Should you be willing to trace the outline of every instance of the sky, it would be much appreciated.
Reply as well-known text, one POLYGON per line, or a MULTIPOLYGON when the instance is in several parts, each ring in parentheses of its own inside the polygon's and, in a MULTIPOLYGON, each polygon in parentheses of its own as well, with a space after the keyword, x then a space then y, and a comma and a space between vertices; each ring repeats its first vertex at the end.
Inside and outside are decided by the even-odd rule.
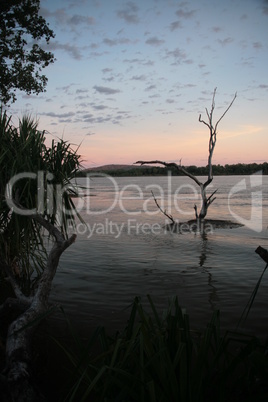
POLYGON ((92 167, 109 164, 131 164, 138 160, 152 160, 157 159, 168 162, 180 162, 185 166, 193 165, 202 166, 207 165, 209 132, 207 127, 198 121, 200 112, 206 120, 206 108, 210 111, 213 91, 217 88, 215 100, 214 123, 219 118, 237 93, 235 102, 218 126, 217 142, 213 156, 213 164, 252 163, 262 163, 268 159, 268 0, 190 0, 186 1, 166 0, 40 0, 40 14, 44 17, 55 34, 48 48, 56 56, 56 61, 43 71, 49 80, 45 92, 38 95, 17 94, 17 101, 11 105, 9 112, 19 118, 26 113, 39 120, 39 129, 47 131, 47 143, 51 142, 52 138, 62 138, 79 148, 84 167, 92 167))

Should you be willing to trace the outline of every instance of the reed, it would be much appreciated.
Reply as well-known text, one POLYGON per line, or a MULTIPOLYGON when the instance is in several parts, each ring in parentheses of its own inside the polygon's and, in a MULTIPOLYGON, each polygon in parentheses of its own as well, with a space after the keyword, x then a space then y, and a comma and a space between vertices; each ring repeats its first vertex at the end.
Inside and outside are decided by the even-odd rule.
POLYGON ((148 296, 150 311, 144 308, 140 299, 136 297, 133 303, 128 321, 124 330, 112 337, 108 336, 104 328, 98 327, 86 344, 79 338, 69 322, 69 327, 76 346, 75 352, 58 343, 68 358, 73 368, 72 377, 73 383, 64 401, 128 401, 155 402, 180 401, 184 402, 231 401, 267 400, 255 398, 266 398, 268 392, 265 381, 268 377, 268 363, 264 345, 255 337, 236 331, 221 331, 219 310, 213 313, 211 319, 203 331, 191 329, 189 315, 180 307, 177 296, 170 300, 167 308, 161 315, 157 310, 150 296, 148 296))
POLYGON ((255 299, 257 294, 263 277, 266 270, 268 266, 268 264, 266 264, 265 268, 264 268, 262 273, 255 286, 245 307, 237 325, 237 328, 243 324, 246 320, 249 314, 255 299))

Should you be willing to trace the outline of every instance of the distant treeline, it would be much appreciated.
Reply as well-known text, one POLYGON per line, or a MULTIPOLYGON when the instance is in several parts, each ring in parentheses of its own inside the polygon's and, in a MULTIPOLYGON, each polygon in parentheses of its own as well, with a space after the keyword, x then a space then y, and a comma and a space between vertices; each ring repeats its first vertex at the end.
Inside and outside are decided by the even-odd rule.
MULTIPOLYGON (((183 175, 183 173, 178 172, 175 168, 171 168, 155 166, 137 166, 127 169, 117 169, 105 170, 101 169, 98 171, 97 169, 91 170, 86 170, 79 173, 79 177, 86 176, 87 173, 96 174, 100 173, 105 174, 116 177, 121 176, 163 176, 168 174, 168 171, 172 171, 172 175, 183 175)), ((254 163, 250 164, 241 164, 243 163, 229 165, 229 164, 223 165, 213 165, 213 175, 250 175, 262 170, 262 174, 267 175, 268 173, 268 163, 266 162, 261 164, 254 163)), ((187 171, 194 175, 199 176, 206 176, 208 173, 208 166, 204 167, 199 167, 192 165, 185 167, 187 171)))
MULTIPOLYGON (((180 176, 184 174, 179 172, 174 168, 170 168, 158 166, 136 166, 128 169, 124 168, 120 169, 103 170, 103 169, 86 170, 79 172, 78 176, 81 177, 86 176, 87 173, 95 174, 102 173, 107 174, 111 176, 166 176, 170 170, 173 175, 180 176)), ((247 164, 243 163, 238 163, 234 165, 213 165, 213 176, 238 175, 249 175, 260 171, 267 176, 268 172, 268 163, 265 162, 260 164, 256 163, 251 163, 247 164)), ((196 176, 206 176, 208 173, 208 166, 198 167, 193 165, 185 167, 189 172, 196 176)))

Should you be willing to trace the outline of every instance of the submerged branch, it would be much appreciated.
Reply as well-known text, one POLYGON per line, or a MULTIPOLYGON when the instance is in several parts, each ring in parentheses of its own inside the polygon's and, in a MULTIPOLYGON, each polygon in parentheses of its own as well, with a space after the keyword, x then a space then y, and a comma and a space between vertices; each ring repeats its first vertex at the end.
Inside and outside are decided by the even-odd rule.
POLYGON ((255 251, 268 265, 268 251, 262 247, 260 246, 259 245, 255 251))
POLYGON ((216 198, 217 197, 212 198, 215 193, 216 193, 218 189, 217 189, 207 198, 207 202, 208 206, 212 204, 212 203, 216 198))
POLYGON ((175 222, 174 217, 173 219, 172 215, 167 213, 166 210, 163 210, 158 203, 154 195, 153 191, 151 191, 153 197, 156 204, 159 209, 167 218, 171 220, 172 224, 176 223, 175 222))

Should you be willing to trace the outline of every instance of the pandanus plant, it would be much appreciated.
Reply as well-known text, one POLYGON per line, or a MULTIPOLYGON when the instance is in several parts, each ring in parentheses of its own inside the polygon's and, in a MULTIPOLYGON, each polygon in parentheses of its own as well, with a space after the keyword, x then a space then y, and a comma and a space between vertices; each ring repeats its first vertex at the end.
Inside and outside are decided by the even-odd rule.
POLYGON ((77 193, 71 181, 80 167, 80 155, 64 140, 52 141, 51 146, 46 145, 45 131, 38 130, 38 123, 29 116, 23 117, 16 128, 5 111, 1 110, 0 117, 0 283, 9 283, 12 289, 11 297, 5 298, 0 306, 0 323, 2 328, 6 320, 6 346, 4 374, 0 380, 1 397, 3 401, 42 400, 31 375, 31 337, 36 324, 50 312, 49 299, 52 282, 56 272, 61 254, 75 241, 76 235, 68 236, 68 225, 75 224, 75 206, 71 197, 77 193), (47 238, 55 239, 48 247, 47 238))
POLYGON ((76 151, 72 149, 70 144, 62 139, 57 142, 53 139, 50 146, 46 145, 45 131, 38 130, 38 122, 28 116, 24 116, 19 122, 19 127, 15 127, 5 111, 1 110, 0 124, 0 249, 2 261, 25 280, 29 281, 33 272, 42 272, 46 258, 46 249, 44 245, 43 226, 35 219, 31 219, 29 211, 36 211, 51 224, 59 225, 64 237, 67 237, 67 219, 74 223, 74 206, 71 196, 75 194, 75 189, 71 182, 80 167, 80 157, 76 151), (15 213, 13 207, 17 203, 19 213, 15 213), (62 210, 70 212, 65 214, 62 210))

